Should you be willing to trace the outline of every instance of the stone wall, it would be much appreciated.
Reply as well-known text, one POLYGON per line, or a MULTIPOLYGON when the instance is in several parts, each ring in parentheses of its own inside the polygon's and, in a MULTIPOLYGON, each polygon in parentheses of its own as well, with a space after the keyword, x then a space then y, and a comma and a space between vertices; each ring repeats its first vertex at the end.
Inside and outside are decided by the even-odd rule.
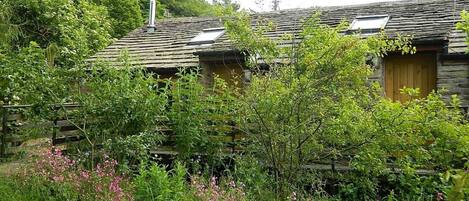
POLYGON ((442 59, 441 56, 438 62, 437 75, 437 85, 438 89, 446 89, 447 91, 445 94, 447 99, 449 99, 450 95, 455 94, 461 98, 463 107, 469 107, 469 59, 464 60, 464 59, 453 60, 449 59, 442 59))
MULTIPOLYGON (((460 59, 456 60, 452 59, 442 59, 442 55, 439 55, 437 66, 437 88, 447 90, 445 94, 445 99, 449 100, 452 94, 458 95, 462 102, 462 107, 469 107, 469 59, 460 59)), ((383 59, 381 59, 375 64, 374 71, 369 81, 378 82, 383 88, 383 96, 384 94, 384 68, 383 59)))

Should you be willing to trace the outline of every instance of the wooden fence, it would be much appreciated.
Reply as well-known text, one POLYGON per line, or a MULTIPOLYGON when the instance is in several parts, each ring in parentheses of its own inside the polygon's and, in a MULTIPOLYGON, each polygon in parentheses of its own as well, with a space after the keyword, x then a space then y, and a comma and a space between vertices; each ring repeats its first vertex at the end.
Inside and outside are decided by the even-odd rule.
MULTIPOLYGON (((45 118, 36 118, 35 121, 30 121, 27 114, 29 110, 36 109, 31 105, 5 105, 1 106, 2 126, 0 129, 0 157, 4 157, 8 153, 7 149, 17 147, 24 141, 26 136, 21 135, 22 130, 38 128, 42 132, 39 137, 50 137, 53 145, 66 144, 70 142, 76 142, 85 139, 84 134, 81 129, 82 125, 79 124, 80 120, 70 114, 77 111, 81 108, 78 104, 63 104, 61 105, 50 105, 50 114, 45 118)), ((210 139, 223 143, 224 147, 223 151, 229 153, 239 152, 243 136, 229 125, 225 125, 214 128, 207 128, 222 130, 225 135, 211 137, 210 139)), ((157 131, 163 133, 167 138, 162 145, 152 150, 151 153, 161 155, 174 155, 178 154, 174 146, 176 137, 174 133, 170 128, 170 123, 166 117, 159 117, 162 121, 163 126, 158 126, 157 131)))
MULTIPOLYGON (((0 158, 7 154, 7 148, 15 147, 21 144, 24 140, 24 136, 18 135, 21 129, 38 128, 45 132, 49 131, 51 132, 40 136, 50 136, 53 145, 57 145, 84 140, 85 139, 78 125, 71 122, 73 116, 69 116, 68 114, 78 110, 80 106, 76 104, 65 104, 61 105, 49 105, 52 113, 49 118, 36 122, 29 122, 27 118, 24 114, 26 110, 34 108, 30 105, 5 105, 1 106, 2 124, 0 130, 0 158)), ((224 144, 223 152, 231 154, 242 152, 243 142, 244 135, 229 125, 225 125, 214 129, 221 129, 226 134, 221 136, 213 136, 210 138, 224 144)), ((170 123, 166 117, 159 119, 167 119, 162 123, 167 125, 158 127, 158 131, 166 135, 166 139, 162 145, 152 150, 151 153, 161 155, 177 155, 178 153, 174 146, 176 137, 174 133, 169 127, 170 123)), ((329 162, 317 162, 304 167, 305 168, 319 170, 346 171, 352 170, 348 163, 342 163, 335 161, 329 162)), ((418 174, 434 174, 433 170, 419 170, 418 174)), ((398 172, 402 170, 391 168, 392 172, 398 172)), ((464 111, 467 118, 467 107, 464 111)))
POLYGON ((7 153, 7 148, 16 147, 22 143, 26 136, 21 135, 21 131, 24 131, 28 129, 41 129, 41 136, 47 136, 51 138, 53 145, 61 144, 69 141, 73 141, 82 139, 80 132, 78 127, 70 122, 67 115, 63 113, 69 113, 77 110, 80 106, 76 104, 64 104, 62 105, 49 105, 50 113, 49 118, 41 119, 29 119, 27 114, 29 109, 30 110, 38 109, 30 105, 5 105, 1 106, 2 123, 0 130, 0 157, 4 157, 7 153))

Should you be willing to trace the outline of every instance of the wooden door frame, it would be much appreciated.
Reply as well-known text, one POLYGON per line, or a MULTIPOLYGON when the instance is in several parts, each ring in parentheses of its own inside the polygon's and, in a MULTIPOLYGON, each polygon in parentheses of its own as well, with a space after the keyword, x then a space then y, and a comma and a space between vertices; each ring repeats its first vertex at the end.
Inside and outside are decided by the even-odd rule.
POLYGON ((441 53, 440 53, 439 49, 435 48, 426 48, 424 49, 420 49, 423 50, 416 53, 417 54, 409 55, 403 55, 400 53, 391 53, 387 56, 381 59, 380 63, 382 67, 381 75, 382 75, 383 96, 385 97, 392 98, 387 95, 386 85, 387 79, 386 72, 387 68, 386 63, 386 59, 393 56, 409 56, 409 57, 421 55, 430 54, 435 57, 435 85, 433 89, 431 89, 437 91, 438 89, 438 69, 440 65, 440 60, 439 58, 441 53))

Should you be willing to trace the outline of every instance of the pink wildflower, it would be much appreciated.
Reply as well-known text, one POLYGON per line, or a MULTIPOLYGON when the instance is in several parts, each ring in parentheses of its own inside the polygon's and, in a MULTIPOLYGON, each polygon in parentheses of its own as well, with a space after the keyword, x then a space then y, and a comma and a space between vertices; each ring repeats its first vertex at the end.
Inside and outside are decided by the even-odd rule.
POLYGON ((437 201, 444 201, 445 200, 444 197, 443 193, 439 192, 437 194, 437 201))

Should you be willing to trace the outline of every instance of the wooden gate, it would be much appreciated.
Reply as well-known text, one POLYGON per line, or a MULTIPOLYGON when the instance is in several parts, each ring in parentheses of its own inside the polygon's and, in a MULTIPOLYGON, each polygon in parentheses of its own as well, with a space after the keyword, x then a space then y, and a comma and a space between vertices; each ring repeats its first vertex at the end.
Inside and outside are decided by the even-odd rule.
POLYGON ((403 102, 408 101, 411 97, 400 93, 400 89, 405 87, 410 88, 420 88, 420 97, 426 97, 431 91, 436 89, 437 71, 436 53, 419 53, 412 55, 392 55, 385 58, 385 93, 387 97, 395 101, 403 102))

